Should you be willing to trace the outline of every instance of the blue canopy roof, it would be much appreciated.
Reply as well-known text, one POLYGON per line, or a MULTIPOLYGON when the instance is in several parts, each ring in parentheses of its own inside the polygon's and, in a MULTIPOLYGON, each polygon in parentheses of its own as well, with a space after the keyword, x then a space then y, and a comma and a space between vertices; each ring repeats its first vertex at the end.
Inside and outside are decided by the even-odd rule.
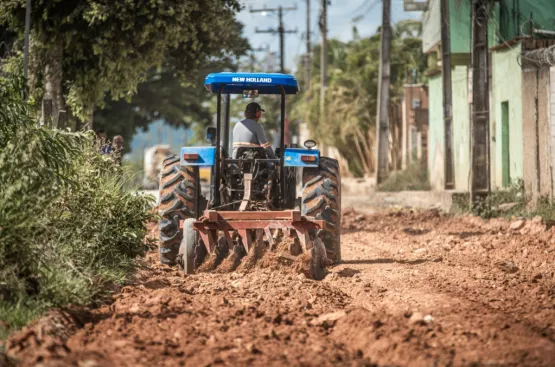
POLYGON ((285 94, 296 94, 299 90, 297 82, 294 76, 285 74, 275 73, 241 73, 223 72, 221 73, 212 73, 207 76, 205 80, 205 86, 207 90, 213 93, 217 93, 222 86, 225 85, 222 93, 227 94, 242 94, 244 90, 258 90, 258 94, 281 94, 281 87, 283 87, 285 94))

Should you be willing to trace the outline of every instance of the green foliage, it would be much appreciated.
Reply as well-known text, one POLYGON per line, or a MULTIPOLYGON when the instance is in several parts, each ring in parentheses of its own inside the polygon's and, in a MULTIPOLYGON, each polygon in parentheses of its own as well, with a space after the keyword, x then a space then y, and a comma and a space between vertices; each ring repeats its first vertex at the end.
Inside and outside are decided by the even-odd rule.
POLYGON ((0 312, 7 312, 0 319, 12 319, 17 326, 43 308, 68 304, 88 304, 103 292, 107 283, 123 281, 130 270, 134 268, 133 260, 146 250, 143 238, 146 232, 145 222, 151 218, 151 199, 124 190, 125 179, 120 167, 108 156, 101 156, 94 148, 91 134, 68 132, 37 127, 32 107, 21 101, 22 83, 0 79, 0 312))
MULTIPOLYGON (((379 33, 366 38, 356 39, 347 43, 336 40, 328 41, 328 59, 329 77, 324 115, 320 117, 320 57, 312 57, 312 68, 311 89, 301 93, 293 98, 291 118, 306 121, 314 138, 338 149, 344 157, 348 157, 349 167, 352 173, 357 176, 369 175, 373 170, 374 164, 373 160, 375 135, 375 125, 380 49, 380 38, 379 33)), ((391 86, 390 93, 392 103, 399 103, 406 73, 414 68, 420 72, 425 69, 426 61, 421 49, 421 40, 418 36, 419 22, 411 21, 402 21, 395 26, 391 50, 391 86)), ((320 55, 320 46, 315 46, 312 51, 313 55, 320 55)), ((303 68, 300 64, 298 68, 302 72, 303 68)), ((304 77, 300 73, 299 80, 304 77)))
MULTIPOLYGON (((148 72, 160 67, 184 85, 198 80, 203 67, 208 64, 218 67, 224 67, 230 64, 248 48, 248 43, 241 35, 242 27, 233 17, 240 7, 238 0, 139 0, 133 1, 75 0, 60 0, 54 1, 38 0, 33 3, 31 18, 33 47, 32 78, 40 89, 44 78, 60 78, 64 96, 74 115, 86 120, 92 107, 103 104, 108 92, 112 100, 125 99, 129 102, 140 82, 149 80, 148 72), (62 70, 60 75, 52 76, 45 73, 46 65, 62 70)), ((0 25, 6 25, 22 39, 24 30, 25 0, 2 0, 0 4, 0 25)), ((148 111, 148 101, 143 100, 144 106, 148 111)), ((178 95, 185 96, 182 89, 178 95)), ((172 84, 175 91, 179 86, 172 84)))
MULTIPOLYGON (((19 329, 38 317, 41 313, 45 311, 45 306, 39 302, 34 301, 20 302, 16 303, 3 301, 0 300, 0 321, 3 321, 0 324, 0 341, 5 340, 12 331, 19 329)), ((0 342, 0 354, 2 351, 2 345, 0 342)))
POLYGON ((470 197, 468 193, 457 194, 453 195, 453 202, 452 211, 455 213, 469 213, 486 218, 497 217, 528 216, 534 215, 534 212, 527 211, 527 200, 524 194, 524 184, 522 180, 518 180, 507 188, 493 190, 490 195, 484 198, 478 198, 475 203, 471 205, 470 201, 470 197))
POLYGON ((531 216, 541 216, 545 222, 553 223, 555 220, 555 206, 552 200, 548 197, 540 197, 536 204, 535 210, 532 212, 531 216))
POLYGON ((427 170, 423 169, 421 163, 416 163, 408 166, 405 170, 394 172, 379 186, 379 191, 387 191, 391 192, 406 191, 430 190, 430 186, 428 178, 427 170))

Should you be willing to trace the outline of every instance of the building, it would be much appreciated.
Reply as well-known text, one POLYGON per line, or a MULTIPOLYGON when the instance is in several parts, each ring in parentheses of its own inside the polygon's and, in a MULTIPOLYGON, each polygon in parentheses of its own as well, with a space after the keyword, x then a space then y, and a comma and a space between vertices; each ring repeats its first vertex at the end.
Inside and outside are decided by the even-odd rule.
MULTIPOLYGON (((488 27, 488 40, 490 52, 490 150, 491 184, 492 188, 506 187, 523 178, 528 192, 533 184, 527 171, 532 168, 530 158, 524 151, 533 151, 534 147, 526 146, 535 142, 527 138, 531 131, 536 131, 533 115, 537 110, 535 94, 530 94, 538 91, 537 80, 546 80, 547 71, 542 72, 540 79, 529 77, 534 72, 521 68, 522 54, 546 46, 547 41, 529 42, 533 40, 555 38, 555 0, 500 0, 492 2, 488 27)), ((446 186, 445 177, 445 147, 441 58, 440 1, 446 1, 449 8, 449 33, 451 44, 452 127, 453 185, 456 191, 469 191, 471 161, 470 148, 472 101, 471 33, 472 27, 470 0, 429 0, 423 16, 423 51, 428 55, 429 141, 428 165, 431 185, 434 190, 444 190, 446 186)), ((546 119, 541 125, 548 125, 546 119)))
POLYGON ((409 165, 417 163, 423 163, 426 167, 428 158, 428 87, 424 84, 406 84, 404 87, 403 97, 401 106, 402 110, 402 168, 406 169, 409 165))

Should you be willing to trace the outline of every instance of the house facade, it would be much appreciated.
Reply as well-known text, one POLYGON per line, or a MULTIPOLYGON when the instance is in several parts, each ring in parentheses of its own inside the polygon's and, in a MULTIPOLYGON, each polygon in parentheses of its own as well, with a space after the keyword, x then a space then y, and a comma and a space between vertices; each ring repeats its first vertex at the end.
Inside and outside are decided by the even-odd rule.
MULTIPOLYGON (((530 158, 525 153, 534 149, 525 145, 534 143, 526 138, 531 130, 536 131, 534 120, 530 120, 530 116, 537 111, 536 98, 531 99, 530 94, 534 90, 530 76, 533 72, 522 67, 522 55, 533 50, 547 47, 551 39, 555 38, 555 0, 499 0, 492 3, 488 28, 489 33, 488 40, 490 52, 490 153, 491 189, 506 187, 519 180, 524 180, 527 191, 531 190, 531 175, 527 171, 531 166, 530 158)), ((472 30, 470 0, 448 0, 449 12, 449 33, 451 41, 452 105, 454 189, 459 192, 470 190, 472 91, 471 40, 472 30)), ((431 185, 434 190, 445 190, 445 145, 443 107, 443 91, 441 69, 440 0, 430 0, 423 16, 423 50, 428 56, 429 124, 429 144, 428 165, 431 185)), ((548 98, 538 100, 546 106, 552 102, 548 98)), ((550 75, 548 71, 544 71, 544 80, 550 75)), ((543 124, 549 126, 546 119, 543 124)))

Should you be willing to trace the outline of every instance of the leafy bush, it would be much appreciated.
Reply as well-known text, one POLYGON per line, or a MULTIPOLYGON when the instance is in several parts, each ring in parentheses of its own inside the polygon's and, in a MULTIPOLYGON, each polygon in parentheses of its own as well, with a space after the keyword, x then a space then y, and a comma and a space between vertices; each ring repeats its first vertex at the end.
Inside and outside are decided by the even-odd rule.
POLYGON ((469 213, 486 218, 497 217, 529 216, 533 213, 526 210, 527 202, 524 192, 524 184, 522 180, 517 180, 510 187, 493 190, 490 195, 483 199, 479 199, 471 207, 469 193, 464 193, 453 195, 453 207, 452 211, 455 213, 469 213))
POLYGON ((20 92, 23 88, 22 82, 0 79, 0 319, 17 326, 22 323, 22 315, 36 315, 36 310, 68 304, 88 304, 103 292, 107 282, 122 282, 134 265, 134 259, 146 250, 143 238, 146 232, 145 222, 151 218, 151 198, 138 196, 124 188, 126 183, 121 168, 109 158, 94 151, 92 134, 52 130, 36 126, 32 106, 22 102, 20 92))
POLYGON ((379 186, 379 190, 382 191, 394 192, 405 191, 430 190, 430 187, 427 170, 423 168, 421 163, 410 164, 404 171, 392 172, 390 176, 379 186))

